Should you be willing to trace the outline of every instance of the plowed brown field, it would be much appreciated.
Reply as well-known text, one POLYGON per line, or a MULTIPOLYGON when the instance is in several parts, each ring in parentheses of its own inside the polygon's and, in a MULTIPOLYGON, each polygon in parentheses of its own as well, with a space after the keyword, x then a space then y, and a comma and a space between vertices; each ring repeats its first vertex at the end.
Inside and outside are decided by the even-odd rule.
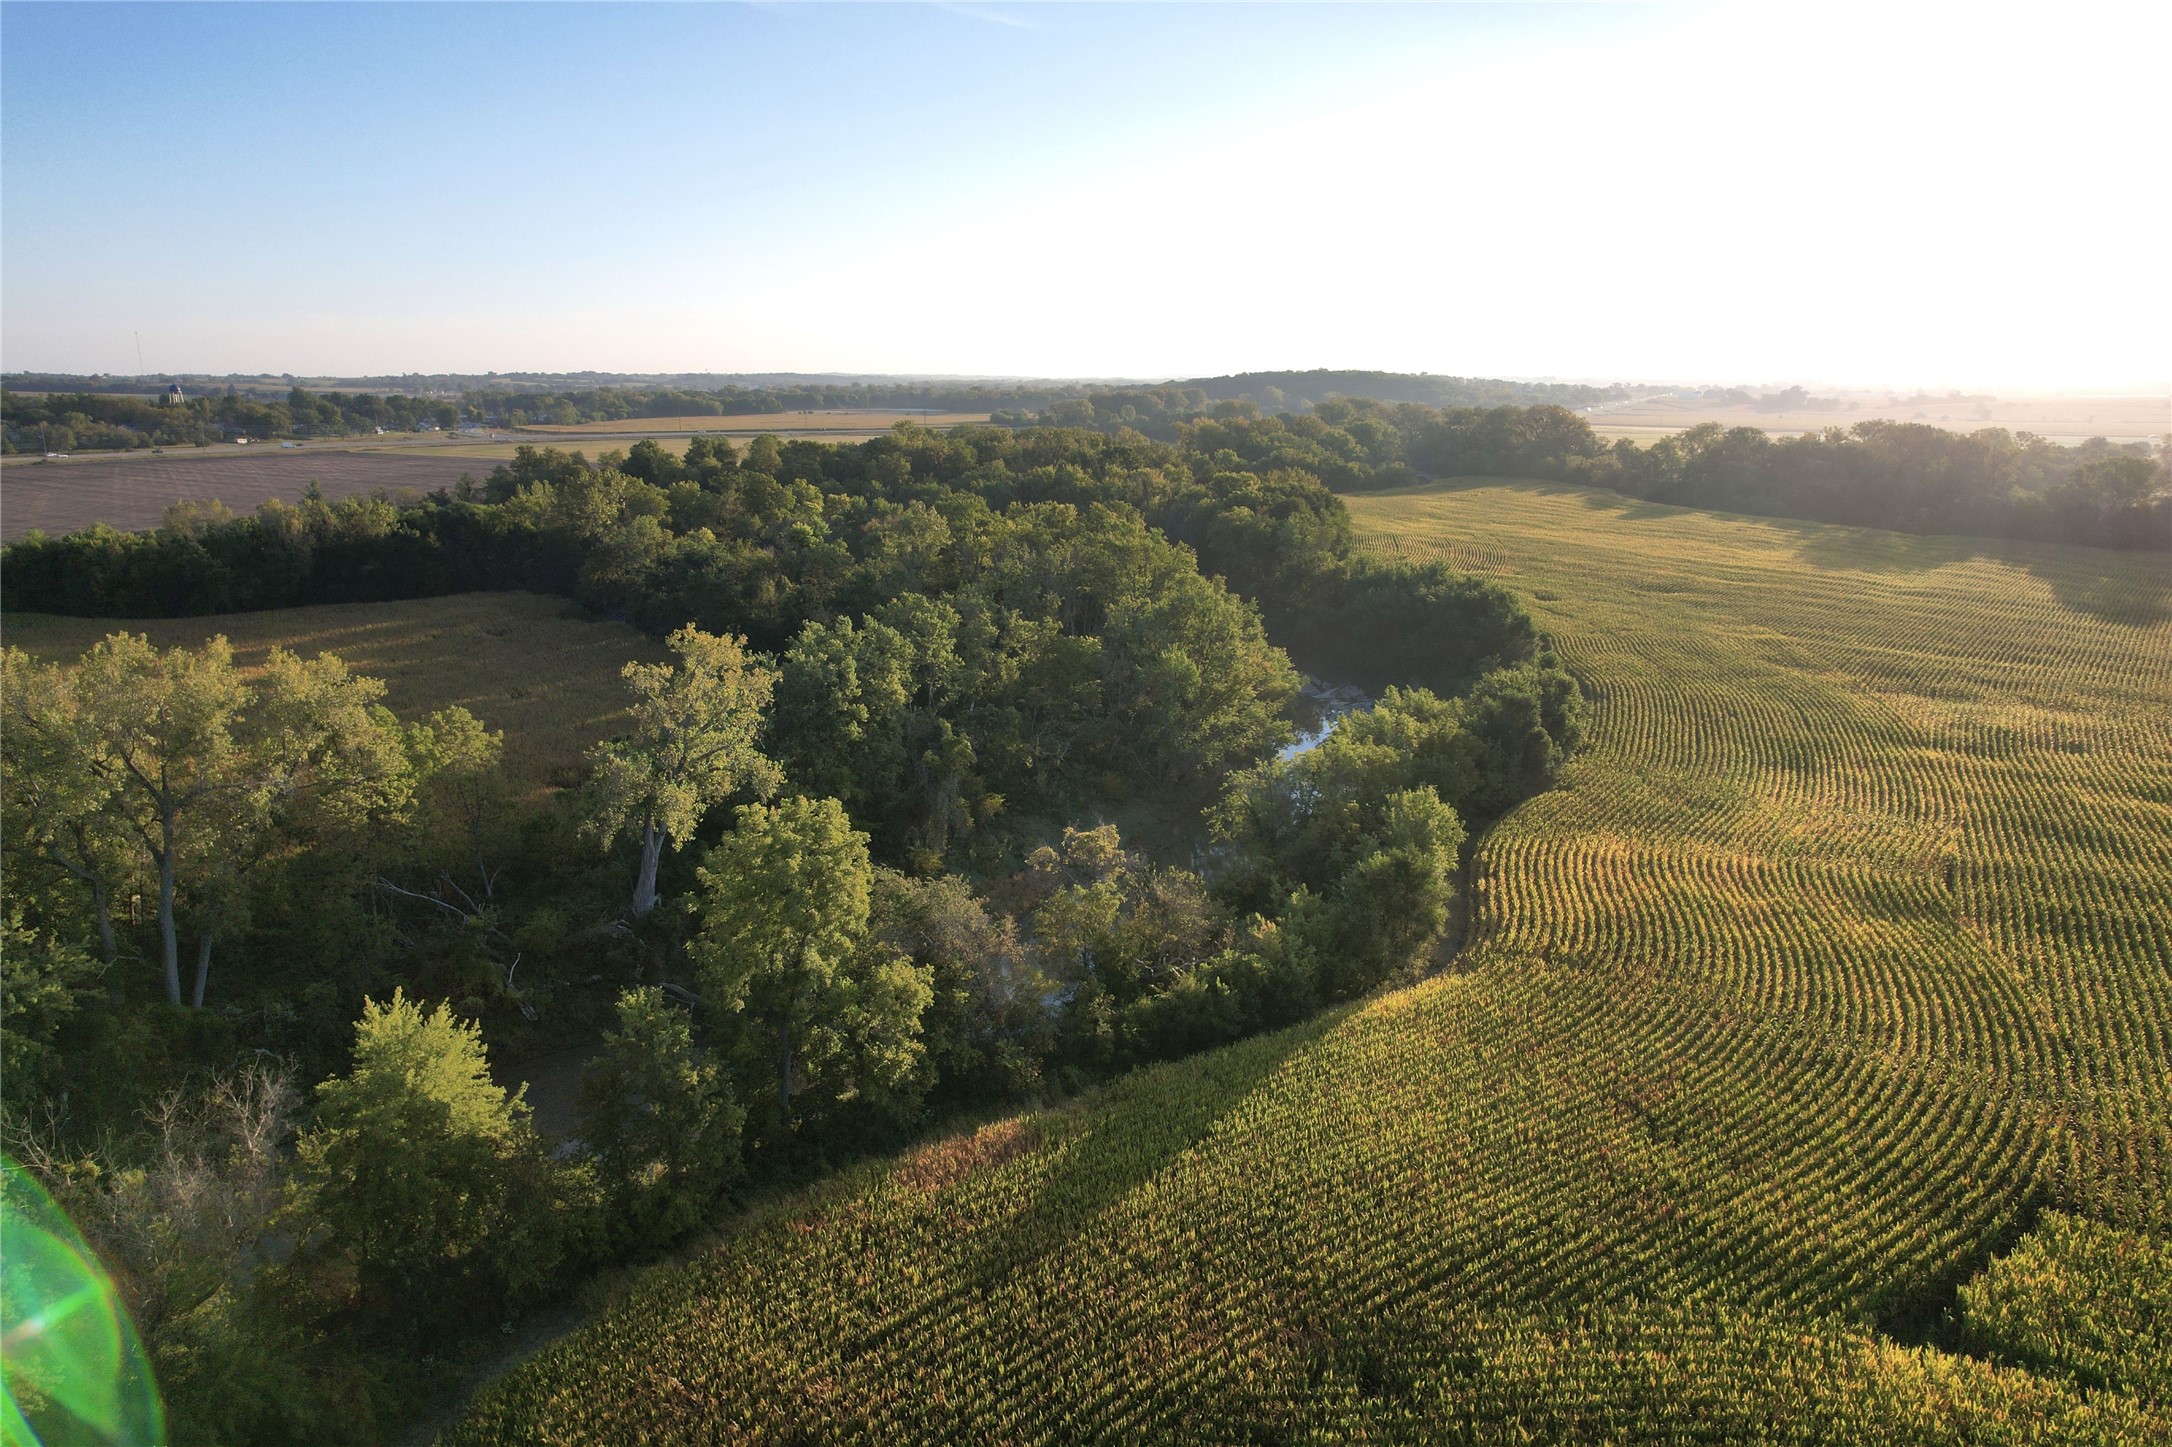
POLYGON ((485 474, 490 466, 473 458, 354 453, 328 449, 272 452, 264 456, 71 458, 63 461, 13 463, 0 474, 0 538, 14 540, 35 529, 57 535, 103 521, 126 531, 157 527, 167 507, 181 500, 218 500, 243 513, 269 498, 296 499, 313 479, 330 499, 362 494, 378 488, 426 491, 455 484, 463 473, 485 474))

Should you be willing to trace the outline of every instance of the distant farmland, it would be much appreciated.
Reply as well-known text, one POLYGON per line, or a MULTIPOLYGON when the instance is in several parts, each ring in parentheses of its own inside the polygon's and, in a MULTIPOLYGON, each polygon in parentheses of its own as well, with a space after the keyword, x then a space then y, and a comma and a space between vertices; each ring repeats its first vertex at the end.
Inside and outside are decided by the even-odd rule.
POLYGON ((57 462, 13 461, 0 474, 0 539, 15 540, 35 529, 56 535, 103 522, 127 531, 157 527, 169 505, 182 500, 218 500, 243 513, 269 498, 297 499, 313 479, 331 499, 380 489, 428 491, 455 484, 464 473, 480 477, 522 445, 576 448, 592 458, 650 436, 675 451, 683 450, 688 433, 703 432, 743 439, 762 434, 836 442, 860 441, 884 433, 901 419, 939 428, 987 421, 988 413, 928 413, 856 410, 638 419, 519 430, 519 441, 392 438, 357 440, 351 444, 249 453, 223 447, 211 455, 88 454, 57 462))
POLYGON ((275 451, 263 456, 222 455, 208 458, 123 456, 15 463, 0 471, 0 537, 11 541, 35 529, 56 535, 103 522, 127 531, 157 527, 169 505, 182 500, 218 500, 243 513, 270 498, 297 499, 314 479, 329 499, 367 493, 378 488, 426 491, 455 484, 463 473, 488 471, 473 458, 325 450, 275 451))

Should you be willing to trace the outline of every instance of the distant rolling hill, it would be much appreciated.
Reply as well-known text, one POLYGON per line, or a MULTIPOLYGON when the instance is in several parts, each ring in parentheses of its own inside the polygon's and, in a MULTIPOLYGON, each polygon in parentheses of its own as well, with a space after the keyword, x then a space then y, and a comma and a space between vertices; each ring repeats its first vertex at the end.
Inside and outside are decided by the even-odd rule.
POLYGON ((1315 369, 1306 371, 1256 372, 1187 380, 1169 385, 1203 390, 1210 400, 1247 399, 1295 409, 1334 397, 1368 398, 1393 403, 1415 403, 1440 408, 1481 406, 1550 404, 1574 408, 1630 396, 1632 392, 1616 387, 1372 371, 1315 369))

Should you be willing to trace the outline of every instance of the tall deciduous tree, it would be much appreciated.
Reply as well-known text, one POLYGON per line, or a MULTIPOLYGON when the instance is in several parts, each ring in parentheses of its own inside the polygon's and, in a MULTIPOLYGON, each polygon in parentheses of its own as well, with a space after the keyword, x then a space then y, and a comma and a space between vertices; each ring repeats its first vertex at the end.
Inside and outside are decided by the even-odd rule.
POLYGON ((857 831, 837 800, 794 798, 777 806, 749 805, 738 812, 738 827, 712 850, 700 875, 700 931, 692 947, 710 1005, 740 1019, 744 1042, 773 1051, 778 1110, 788 1128, 794 1093, 818 1082, 845 1092, 886 1088, 905 1078, 919 1057, 919 1018, 930 996, 924 972, 895 952, 868 946, 872 876, 867 837, 857 831))
POLYGON ((493 863, 494 848, 513 819, 513 794, 502 767, 505 738, 503 730, 491 730, 464 708, 454 707, 437 711, 409 730, 409 747, 422 782, 417 819, 433 862, 472 864, 475 889, 472 895, 451 882, 451 868, 442 871, 448 886, 461 896, 469 914, 477 914, 493 905, 498 871, 493 863))
POLYGON ((589 791, 589 832, 609 841, 630 834, 640 842, 641 858, 631 911, 639 919, 655 908, 657 871, 665 844, 683 843, 709 809, 743 789, 765 798, 779 783, 779 769, 756 747, 763 714, 776 683, 776 672, 751 660, 741 637, 711 635, 688 625, 667 640, 679 657, 678 665, 629 663, 621 673, 637 696, 632 731, 591 751, 594 772, 589 791))
POLYGON ((92 647, 67 682, 86 726, 78 737, 82 763, 110 785, 109 808, 149 862, 158 886, 157 914, 165 991, 170 1004, 182 1004, 176 895, 183 861, 196 843, 193 827, 219 796, 246 788, 235 729, 249 696, 222 635, 199 651, 176 649, 160 654, 143 636, 120 633, 92 647))
POLYGON ((404 806, 412 784, 396 721, 380 704, 382 682, 351 676, 333 654, 306 661, 275 648, 257 685, 243 680, 223 635, 199 650, 156 651, 144 637, 117 632, 92 648, 74 670, 53 669, 39 679, 47 718, 63 721, 41 735, 41 767, 94 803, 98 824, 127 842, 157 880, 161 962, 168 1001, 184 1001, 179 964, 179 896, 185 882, 194 896, 200 942, 192 1004, 203 1002, 212 941, 239 909, 246 872, 291 828, 353 824, 404 806))
POLYGON ((249 881, 259 867, 284 848, 309 846, 319 883, 332 883, 339 858, 374 853, 382 827, 404 822, 413 798, 417 775, 405 732, 381 702, 386 686, 378 679, 353 676, 335 654, 307 660, 275 648, 249 690, 226 787, 212 797, 195 833, 187 876, 194 899, 198 954, 190 1004, 202 1007, 214 943, 243 919, 250 899, 249 881))
POLYGON ((22 898, 25 864, 41 864, 57 870, 88 894, 103 961, 110 968, 119 954, 112 905, 128 875, 127 841, 118 836, 108 807, 115 785, 90 766, 86 724, 65 673, 12 647, 0 651, 0 842, 12 858, 11 897, 22 898))

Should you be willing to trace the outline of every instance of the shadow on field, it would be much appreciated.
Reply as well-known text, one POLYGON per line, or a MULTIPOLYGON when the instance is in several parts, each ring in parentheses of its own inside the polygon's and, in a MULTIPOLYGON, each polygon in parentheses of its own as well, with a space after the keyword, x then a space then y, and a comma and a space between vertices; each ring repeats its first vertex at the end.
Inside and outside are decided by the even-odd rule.
POLYGON ((1946 535, 1921 535, 1779 518, 1765 518, 1760 521, 1795 540, 1795 556, 1804 562, 1823 569, 1850 570, 1882 574, 1918 574, 1987 556, 2001 556, 2005 548, 1989 539, 1946 535))
POLYGON ((1590 510, 1632 522, 1699 514, 1762 527, 1801 561, 1819 569, 1889 575, 1918 575, 1956 564, 1985 560, 2020 569, 2044 583, 2059 604, 2095 621, 2136 628, 2160 626, 2172 620, 2172 568, 2162 554, 1976 535, 1919 534, 1769 515, 1645 501, 1605 489, 1553 481, 1485 476, 1458 476, 1348 495, 1363 498, 1412 498, 1492 488, 1510 489, 1531 496, 1572 498, 1590 510))
POLYGON ((1574 494, 1590 510, 1610 513, 1623 521, 1648 521, 1680 516, 1686 509, 1673 505, 1658 503, 1607 490, 1564 485, 1543 484, 1537 489, 1549 494, 1574 494))
POLYGON ((1595 510, 1610 511, 1635 519, 1663 517, 1691 510, 1645 501, 1623 494, 1579 484, 1529 478, 1473 474, 1426 480, 1407 485, 1358 490, 1342 494, 1347 497, 1370 498, 1415 497, 1491 489, 1506 489, 1538 496, 1572 498, 1595 510))
POLYGON ((2160 555, 2077 545, 1956 535, 1921 535, 1766 518, 1772 527, 1795 535, 1797 557, 1820 568, 1890 574, 1924 573, 1953 564, 1982 560, 2020 569, 2043 583, 2062 606, 2096 621, 2131 627, 2149 627, 2172 621, 2172 570, 2160 555))
MULTIPOLYGON (((2074 611, 2101 622, 2137 628, 2161 625, 2172 621, 2172 565, 2160 564, 2159 577, 2154 581, 2135 576, 2093 576, 2073 566, 2057 567, 2026 564, 2027 570, 2045 582, 2059 602, 2074 611)), ((2152 555, 2135 555, 2137 563, 2152 555)))
POLYGON ((1081 1111, 1047 1148, 1061 1153, 1031 1203, 1005 1224, 976 1235, 945 1289, 840 1345, 840 1358, 848 1363, 912 1334, 918 1325, 946 1314, 957 1304, 982 1300, 1055 1250, 1082 1238, 1087 1224, 1177 1161, 1284 1063, 1339 1024, 1350 1010, 1337 1009, 1278 1033, 1120 1078, 1081 1111))
POLYGON ((2007 1256, 2035 1228, 2050 1203, 2045 1192, 2034 1189, 2016 1202, 2011 1212, 1982 1237, 1970 1251, 1948 1269, 1892 1288, 1872 1306, 1872 1319, 1879 1332, 1904 1345, 1933 1347, 1950 1352, 1967 1352, 1969 1345, 1960 1323, 1959 1291, 1998 1259, 2007 1256))

